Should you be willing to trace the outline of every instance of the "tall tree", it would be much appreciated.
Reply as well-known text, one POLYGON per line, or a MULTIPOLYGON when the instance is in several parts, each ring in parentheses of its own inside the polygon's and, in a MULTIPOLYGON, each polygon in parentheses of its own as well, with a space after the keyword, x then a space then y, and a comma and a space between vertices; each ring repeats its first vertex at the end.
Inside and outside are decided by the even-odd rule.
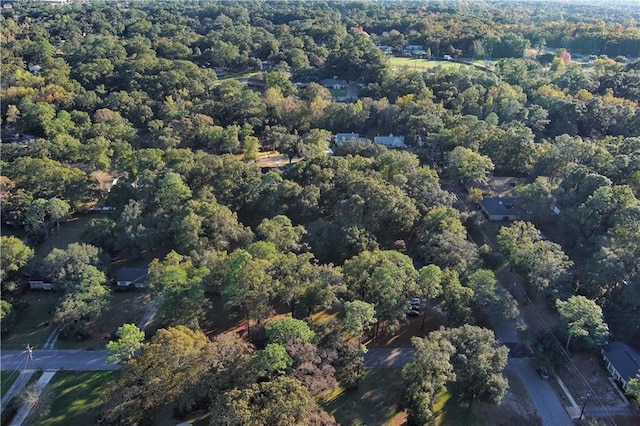
POLYGON ((108 342, 106 348, 110 355, 107 359, 110 362, 117 362, 126 361, 130 359, 141 349, 145 335, 144 331, 139 329, 135 324, 129 323, 119 327, 116 333, 118 340, 108 342))
POLYGON ((427 338, 412 337, 412 344, 416 347, 416 352, 402 370, 402 376, 407 386, 405 393, 405 399, 407 403, 407 420, 409 425, 421 425, 428 424, 434 420, 433 408, 436 402, 438 393, 444 390, 446 384, 455 380, 456 376, 450 360, 456 349, 441 333, 431 333, 427 338))
POLYGON ((16 272, 26 265, 34 255, 34 250, 24 244, 19 238, 12 236, 0 236, 0 262, 2 266, 0 269, 0 282, 4 281, 11 274, 16 272))
POLYGON ((149 279, 148 286, 159 298, 159 310, 162 320, 165 324, 182 325, 197 329, 199 325, 199 321, 204 315, 204 311, 209 302, 204 293, 203 279, 210 273, 208 268, 195 266, 190 258, 180 255, 172 250, 163 260, 155 259, 149 266, 149 279))
POLYGON ((566 301, 556 300, 556 306, 564 324, 567 329, 567 336, 566 349, 568 350, 572 337, 578 337, 583 338, 588 344, 600 343, 604 343, 609 335, 608 325, 604 322, 602 310, 594 301, 590 300, 583 296, 578 295, 569 297, 566 301))
POLYGON ((455 347, 455 353, 450 357, 456 376, 456 381, 459 397, 471 407, 472 403, 476 401, 481 401, 499 405, 508 388, 508 383, 502 374, 507 363, 508 349, 497 342, 493 331, 484 328, 468 325, 457 328, 447 329, 433 333, 439 333, 455 347))

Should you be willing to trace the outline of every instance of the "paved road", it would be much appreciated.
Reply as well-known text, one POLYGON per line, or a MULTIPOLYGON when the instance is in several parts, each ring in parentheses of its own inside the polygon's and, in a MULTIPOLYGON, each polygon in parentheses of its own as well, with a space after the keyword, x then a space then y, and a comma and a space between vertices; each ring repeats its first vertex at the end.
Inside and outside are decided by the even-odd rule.
POLYGON ((403 366, 408 362, 410 358, 415 352, 415 348, 411 347, 399 347, 397 348, 369 348, 367 353, 363 355, 365 367, 374 368, 399 368, 403 366))
POLYGON ((107 351, 59 350, 33 350, 33 360, 27 360, 27 351, 19 351, 3 350, 0 355, 0 369, 4 370, 25 369, 88 371, 115 370, 120 369, 120 364, 107 363, 106 359, 108 355, 107 351))
POLYGON ((526 389, 542 421, 544 426, 567 426, 574 425, 567 412, 561 403, 548 381, 541 379, 533 366, 528 359, 523 359, 509 358, 506 369, 512 371, 519 377, 526 389))

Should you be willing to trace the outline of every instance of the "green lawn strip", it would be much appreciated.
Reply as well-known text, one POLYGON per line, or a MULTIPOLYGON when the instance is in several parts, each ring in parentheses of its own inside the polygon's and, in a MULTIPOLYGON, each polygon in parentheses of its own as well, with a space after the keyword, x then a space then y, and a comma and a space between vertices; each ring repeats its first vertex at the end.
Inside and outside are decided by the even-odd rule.
POLYGON ((395 416, 401 415, 400 405, 405 387, 400 374, 400 369, 366 369, 361 383, 358 389, 350 390, 336 389, 324 405, 326 410, 333 415, 340 424, 350 425, 385 424, 392 421, 395 416))
POLYGON ((423 70, 428 68, 432 68, 440 66, 444 68, 456 68, 466 65, 454 62, 423 59, 419 59, 398 57, 390 58, 390 62, 391 66, 397 68, 401 68, 405 67, 409 70, 415 69, 418 70, 423 70))
POLYGON ((83 372, 62 371, 56 373, 47 386, 46 392, 50 392, 51 404, 49 412, 44 419, 35 419, 31 424, 36 425, 84 425, 95 424, 95 418, 105 401, 104 384, 116 378, 119 372, 115 371, 83 372))
POLYGON ((334 98, 343 97, 345 97, 347 93, 347 90, 345 89, 329 89, 329 90, 331 94, 334 98))
POLYGON ((5 397, 4 396, 19 375, 19 370, 8 370, 6 371, 0 371, 1 391, 1 397, 5 397))
POLYGON ((20 296, 18 300, 27 302, 29 307, 18 312, 18 318, 12 326, 10 332, 3 334, 2 345, 3 349, 25 349, 27 343, 36 349, 41 349, 52 331, 50 323, 53 311, 58 303, 60 294, 44 291, 30 291, 20 296))

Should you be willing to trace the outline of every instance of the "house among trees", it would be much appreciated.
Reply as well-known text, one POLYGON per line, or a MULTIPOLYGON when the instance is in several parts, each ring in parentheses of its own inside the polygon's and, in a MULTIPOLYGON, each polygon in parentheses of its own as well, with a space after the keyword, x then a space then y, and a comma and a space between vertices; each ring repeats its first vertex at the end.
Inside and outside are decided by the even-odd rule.
POLYGON ((481 209, 486 218, 490 221, 512 221, 517 219, 518 217, 516 206, 516 198, 510 197, 485 197, 481 202, 481 209))
POLYGON ((374 136, 374 142, 378 144, 383 145, 389 148, 406 148, 405 140, 405 136, 394 136, 392 133, 388 136, 374 136))
POLYGON ((144 288, 146 284, 148 277, 148 272, 147 268, 128 268, 126 267, 119 270, 116 277, 116 283, 118 287, 127 287, 144 288))
POLYGON ((327 88, 336 90, 343 89, 347 87, 347 82, 343 80, 338 79, 338 78, 339 77, 335 76, 334 77, 330 79, 326 79, 321 81, 321 85, 327 88))
POLYGON ((601 353, 606 364, 607 369, 616 381, 620 383, 623 389, 626 389, 628 380, 635 377, 640 371, 640 353, 628 345, 623 342, 613 342, 606 345, 602 348, 601 353))
POLYGON ((45 290, 50 291, 55 289, 55 286, 51 283, 49 278, 43 275, 38 272, 28 277, 28 282, 30 290, 45 290))
POLYGON ((359 139, 360 137, 359 133, 355 133, 351 132, 353 133, 337 133, 335 136, 334 140, 336 144, 336 145, 340 145, 345 142, 351 140, 355 139, 359 139))

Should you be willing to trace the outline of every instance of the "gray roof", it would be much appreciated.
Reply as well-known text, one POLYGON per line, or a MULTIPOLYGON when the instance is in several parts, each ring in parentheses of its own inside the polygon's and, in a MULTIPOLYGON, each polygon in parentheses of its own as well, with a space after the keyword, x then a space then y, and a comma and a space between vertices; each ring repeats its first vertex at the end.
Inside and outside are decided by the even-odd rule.
POLYGON ((335 135, 335 139, 336 143, 340 143, 353 139, 359 139, 360 137, 359 133, 338 133, 335 135))
POLYGON ((333 87, 334 86, 346 86, 347 82, 343 80, 335 79, 326 79, 321 81, 321 85, 333 87))
POLYGON ((397 136, 392 134, 388 136, 374 136, 374 142, 388 147, 406 147, 405 142, 404 144, 405 138, 404 136, 397 136))
POLYGON ((481 202, 482 207, 489 215, 510 216, 517 214, 516 207, 516 198, 508 197, 485 197, 481 202))
POLYGON ((603 347, 606 357, 625 381, 636 376, 640 370, 640 353, 628 345, 622 342, 611 342, 603 347))
POLYGON ((133 283, 146 281, 148 274, 147 268, 130 268, 126 267, 119 270, 116 277, 116 282, 128 282, 133 283))

